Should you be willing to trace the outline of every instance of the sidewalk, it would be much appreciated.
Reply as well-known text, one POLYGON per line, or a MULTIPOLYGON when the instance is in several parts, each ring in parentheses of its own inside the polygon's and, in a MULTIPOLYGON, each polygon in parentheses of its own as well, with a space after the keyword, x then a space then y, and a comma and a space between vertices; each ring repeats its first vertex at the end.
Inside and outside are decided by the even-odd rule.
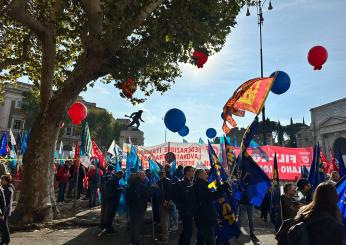
MULTIPOLYGON (((28 232, 18 232, 11 235, 11 244, 14 245, 66 245, 93 245, 97 244, 102 245, 124 245, 129 244, 126 226, 126 220, 122 219, 118 220, 114 226, 117 233, 111 234, 110 235, 106 234, 99 237, 97 236, 99 232, 98 224, 100 209, 95 209, 82 212, 76 215, 74 219, 70 219, 66 221, 62 221, 58 224, 56 224, 50 228, 28 232), (81 226, 77 228, 76 226, 81 226)), ((260 219, 256 209, 255 216, 255 233, 261 242, 256 244, 273 245, 277 243, 274 238, 272 225, 268 223, 266 224, 260 219)), ((152 238, 152 232, 150 220, 151 211, 147 213, 147 218, 144 227, 144 236, 143 241, 145 245, 157 244, 152 238)), ((171 233, 169 245, 177 245, 179 237, 179 232, 175 233, 171 233)), ((231 243, 234 244, 254 244, 249 240, 248 236, 241 236, 241 243, 231 243)))

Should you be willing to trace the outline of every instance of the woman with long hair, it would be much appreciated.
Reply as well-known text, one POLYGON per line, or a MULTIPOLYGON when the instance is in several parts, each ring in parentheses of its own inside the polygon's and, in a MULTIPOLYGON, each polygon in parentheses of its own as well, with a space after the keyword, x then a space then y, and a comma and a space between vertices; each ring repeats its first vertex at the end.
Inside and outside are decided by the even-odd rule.
POLYGON ((313 199, 311 203, 305 206, 301 207, 295 219, 306 223, 310 242, 310 244, 319 245, 330 244, 337 245, 343 245, 344 234, 344 230, 342 220, 342 216, 337 204, 338 202, 338 196, 336 190, 335 185, 332 181, 328 181, 322 183, 318 185, 314 194, 313 199))

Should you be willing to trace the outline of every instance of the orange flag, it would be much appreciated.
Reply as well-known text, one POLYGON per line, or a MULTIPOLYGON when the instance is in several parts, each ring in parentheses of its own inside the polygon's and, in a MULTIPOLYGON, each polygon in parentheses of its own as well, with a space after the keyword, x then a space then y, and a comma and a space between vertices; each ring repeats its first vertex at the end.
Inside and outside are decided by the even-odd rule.
POLYGON ((270 77, 268 78, 258 78, 252 79, 246 82, 239 87, 234 93, 232 97, 228 100, 223 109, 224 115, 223 131, 227 134, 229 133, 231 129, 228 124, 229 123, 232 127, 236 127, 237 125, 236 121, 233 119, 232 115, 243 117, 245 115, 245 111, 249 111, 258 115, 261 111, 270 90, 274 81, 275 77, 270 77))

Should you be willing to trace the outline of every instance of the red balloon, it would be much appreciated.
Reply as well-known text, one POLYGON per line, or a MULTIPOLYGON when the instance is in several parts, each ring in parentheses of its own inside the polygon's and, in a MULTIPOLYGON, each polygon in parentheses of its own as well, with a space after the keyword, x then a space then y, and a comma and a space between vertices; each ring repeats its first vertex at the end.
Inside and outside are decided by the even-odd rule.
POLYGON ((308 61, 314 68, 314 70, 320 70, 322 69, 322 65, 327 61, 328 57, 328 53, 326 49, 324 47, 320 46, 315 46, 309 50, 308 55, 308 61))
POLYGON ((195 59, 195 65, 199 68, 203 68, 203 65, 207 62, 208 58, 208 57, 204 52, 200 51, 194 51, 193 56, 194 61, 195 59))
POLYGON ((87 108, 83 103, 79 102, 75 102, 68 110, 68 114, 72 121, 72 124, 75 124, 80 125, 82 121, 86 118, 87 114, 87 108))
POLYGON ((128 98, 132 98, 133 92, 134 94, 137 88, 137 86, 134 80, 130 78, 129 77, 128 81, 122 83, 121 85, 122 93, 128 98))

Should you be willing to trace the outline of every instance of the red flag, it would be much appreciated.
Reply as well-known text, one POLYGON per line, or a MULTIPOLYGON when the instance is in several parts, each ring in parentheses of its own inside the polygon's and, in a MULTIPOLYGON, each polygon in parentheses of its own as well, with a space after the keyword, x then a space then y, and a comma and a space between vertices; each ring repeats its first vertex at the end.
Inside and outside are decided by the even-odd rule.
POLYGON ((98 158, 99 162, 100 162, 100 166, 101 168, 105 168, 106 166, 106 160, 102 152, 99 148, 95 142, 96 141, 92 141, 93 155, 98 158))
POLYGON ((76 170, 76 169, 78 166, 80 154, 80 147, 78 143, 76 143, 75 149, 74 158, 75 172, 76 170))
POLYGON ((339 171, 339 168, 337 164, 336 165, 337 161, 332 150, 330 149, 329 149, 331 156, 331 160, 332 158, 331 162, 333 166, 333 170, 335 171, 339 171))

